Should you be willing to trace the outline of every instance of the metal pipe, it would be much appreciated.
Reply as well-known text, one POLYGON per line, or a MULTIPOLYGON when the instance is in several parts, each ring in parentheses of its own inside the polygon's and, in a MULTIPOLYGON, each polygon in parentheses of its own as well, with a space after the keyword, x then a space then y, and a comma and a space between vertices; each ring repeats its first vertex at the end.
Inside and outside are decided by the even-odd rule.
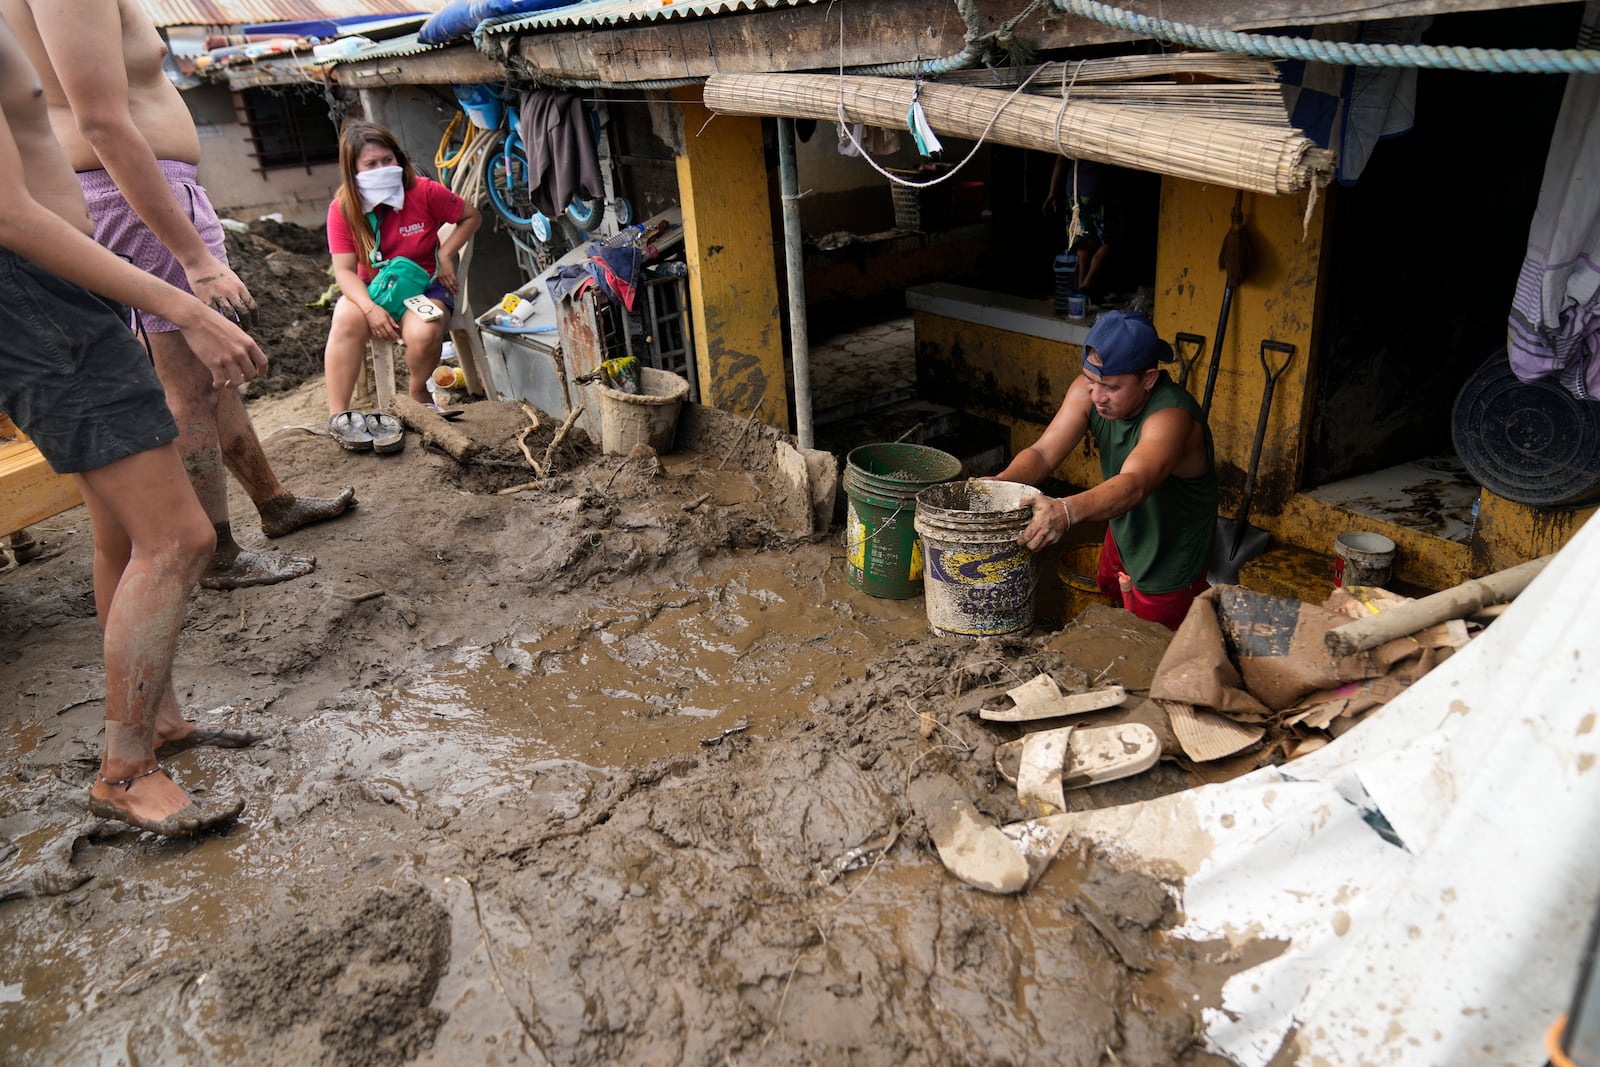
POLYGON ((799 196, 793 119, 780 117, 777 121, 782 214, 790 316, 790 333, 794 374, 796 427, 798 444, 803 449, 814 448, 802 239, 798 207, 799 196))

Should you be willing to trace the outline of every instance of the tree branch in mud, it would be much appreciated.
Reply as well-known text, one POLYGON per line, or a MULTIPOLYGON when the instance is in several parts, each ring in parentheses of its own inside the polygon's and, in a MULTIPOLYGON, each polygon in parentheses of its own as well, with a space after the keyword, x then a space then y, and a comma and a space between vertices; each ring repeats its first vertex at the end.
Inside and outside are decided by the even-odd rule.
POLYGON ((568 414, 548 446, 543 456, 542 468, 546 477, 551 470, 552 458, 556 450, 563 441, 576 421, 585 412, 585 405, 579 405, 568 414))

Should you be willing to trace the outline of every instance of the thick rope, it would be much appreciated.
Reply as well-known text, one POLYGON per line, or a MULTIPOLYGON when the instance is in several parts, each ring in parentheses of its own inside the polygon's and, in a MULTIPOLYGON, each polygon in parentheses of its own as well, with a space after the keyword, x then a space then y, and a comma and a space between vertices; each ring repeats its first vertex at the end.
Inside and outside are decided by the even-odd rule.
POLYGON ((1200 47, 1215 51, 1349 66, 1420 68, 1499 73, 1600 73, 1600 50, 1496 49, 1340 42, 1227 31, 1143 15, 1093 0, 1049 0, 1054 10, 1164 41, 1200 47))

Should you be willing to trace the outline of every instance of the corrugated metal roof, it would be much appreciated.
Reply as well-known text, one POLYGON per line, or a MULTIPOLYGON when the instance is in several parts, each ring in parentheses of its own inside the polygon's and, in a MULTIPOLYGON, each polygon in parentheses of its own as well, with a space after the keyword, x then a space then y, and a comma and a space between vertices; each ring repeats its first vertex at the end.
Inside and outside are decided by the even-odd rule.
POLYGON ((446 0, 141 0, 142 6, 158 27, 185 25, 234 25, 334 18, 347 18, 368 15, 400 15, 420 12, 431 13, 443 7, 446 0))
POLYGON ((354 54, 334 58, 331 62, 336 65, 377 59, 403 57, 429 52, 446 46, 420 44, 417 33, 411 33, 364 49, 354 54))
POLYGON ((569 6, 542 11, 523 17, 513 17, 484 29, 484 35, 494 35, 561 26, 610 25, 671 19, 686 19, 727 13, 771 10, 821 2, 821 0, 583 0, 569 6))

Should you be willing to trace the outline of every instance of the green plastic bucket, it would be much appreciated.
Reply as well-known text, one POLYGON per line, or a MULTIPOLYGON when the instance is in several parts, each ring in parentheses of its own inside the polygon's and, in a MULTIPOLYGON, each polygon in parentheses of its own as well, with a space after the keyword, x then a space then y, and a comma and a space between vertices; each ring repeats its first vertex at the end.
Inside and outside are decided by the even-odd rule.
POLYGON ((870 595, 888 599, 908 599, 923 592, 923 554, 914 524, 917 494, 932 485, 957 477, 961 463, 955 456, 927 446, 898 443, 862 445, 847 454, 847 466, 842 482, 847 498, 845 538, 848 584, 870 595))
POLYGON ((918 494, 915 526, 922 539, 926 559, 925 586, 929 624, 940 633, 989 637, 1023 630, 1033 623, 1037 570, 1034 554, 1016 540, 1032 519, 1032 507, 1022 502, 1039 491, 1026 484, 1000 481, 970 480, 933 486, 918 494))

